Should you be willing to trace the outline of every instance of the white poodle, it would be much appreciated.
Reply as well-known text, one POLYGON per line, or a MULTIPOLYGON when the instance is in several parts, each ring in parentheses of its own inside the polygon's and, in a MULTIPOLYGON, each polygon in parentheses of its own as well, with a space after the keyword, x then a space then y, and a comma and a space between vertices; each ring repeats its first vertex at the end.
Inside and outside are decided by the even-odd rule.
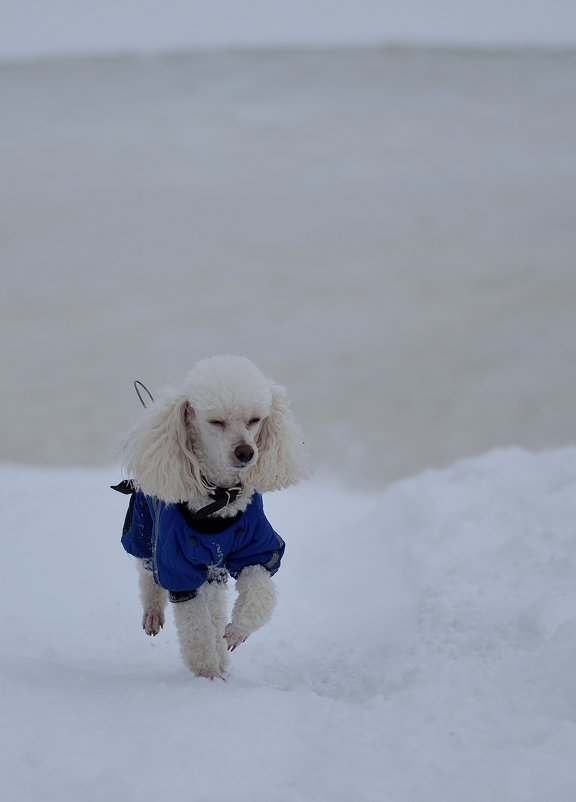
POLYGON ((229 653, 271 619, 277 595, 271 577, 278 569, 285 545, 264 516, 260 494, 292 485, 310 474, 301 432, 287 404, 285 390, 269 380, 246 358, 235 356, 215 356, 196 363, 182 388, 165 394, 146 409, 129 432, 123 449, 125 469, 130 477, 115 488, 132 494, 122 537, 124 548, 138 559, 140 592, 144 610, 143 627, 148 635, 156 635, 164 625, 164 611, 168 598, 174 602, 174 615, 183 660, 195 675, 212 678, 225 676, 229 653), (225 584, 229 574, 236 578, 237 598, 227 625, 225 584))

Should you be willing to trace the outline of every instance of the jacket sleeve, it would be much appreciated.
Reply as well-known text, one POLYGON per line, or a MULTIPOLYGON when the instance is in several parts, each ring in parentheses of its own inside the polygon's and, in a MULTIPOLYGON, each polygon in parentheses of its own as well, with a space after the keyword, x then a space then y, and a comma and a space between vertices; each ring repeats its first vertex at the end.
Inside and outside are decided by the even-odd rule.
POLYGON ((124 523, 121 542, 125 550, 134 557, 150 559, 152 555, 153 522, 145 496, 141 491, 132 492, 124 523))
POLYGON ((267 519, 263 517, 262 525, 258 527, 256 534, 246 543, 241 542, 243 536, 239 536, 240 541, 239 547, 230 554, 226 562, 226 566, 232 577, 236 578, 242 569, 250 565, 262 565, 273 575, 278 571, 285 549, 284 541, 272 528, 267 519))

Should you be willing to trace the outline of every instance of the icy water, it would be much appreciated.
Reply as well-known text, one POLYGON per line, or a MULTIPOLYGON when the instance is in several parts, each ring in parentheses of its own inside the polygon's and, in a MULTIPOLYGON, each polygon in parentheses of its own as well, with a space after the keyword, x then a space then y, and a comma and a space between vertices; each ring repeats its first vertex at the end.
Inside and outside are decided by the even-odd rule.
POLYGON ((41 464, 110 464, 120 433, 139 406, 130 384, 139 377, 153 390, 179 382, 195 359, 218 352, 245 353, 288 389, 318 464, 373 486, 497 446, 552 447, 576 440, 576 52, 357 49, 210 53, 34 62, 0 67, 0 210, 2 415, 0 419, 0 460, 41 464))

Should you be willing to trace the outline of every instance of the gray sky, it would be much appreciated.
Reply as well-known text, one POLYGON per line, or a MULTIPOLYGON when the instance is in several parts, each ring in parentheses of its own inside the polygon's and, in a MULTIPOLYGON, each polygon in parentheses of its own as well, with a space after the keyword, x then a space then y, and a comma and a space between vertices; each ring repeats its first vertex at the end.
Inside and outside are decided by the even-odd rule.
POLYGON ((2 0, 0 11, 0 58, 40 54, 119 50, 149 50, 226 45, 365 42, 408 42, 506 44, 576 44, 576 0, 405 0, 113 0, 2 0))

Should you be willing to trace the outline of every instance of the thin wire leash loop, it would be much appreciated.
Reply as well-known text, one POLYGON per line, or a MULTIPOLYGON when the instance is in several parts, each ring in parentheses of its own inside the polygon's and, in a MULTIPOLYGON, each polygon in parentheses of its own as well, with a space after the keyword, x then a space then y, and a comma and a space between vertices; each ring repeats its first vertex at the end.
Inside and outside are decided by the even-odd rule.
POLYGON ((141 403, 144 408, 148 408, 142 396, 139 386, 146 392, 149 397, 151 402, 155 402, 151 393, 145 385, 139 380, 134 380, 134 386, 135 390, 141 403))

